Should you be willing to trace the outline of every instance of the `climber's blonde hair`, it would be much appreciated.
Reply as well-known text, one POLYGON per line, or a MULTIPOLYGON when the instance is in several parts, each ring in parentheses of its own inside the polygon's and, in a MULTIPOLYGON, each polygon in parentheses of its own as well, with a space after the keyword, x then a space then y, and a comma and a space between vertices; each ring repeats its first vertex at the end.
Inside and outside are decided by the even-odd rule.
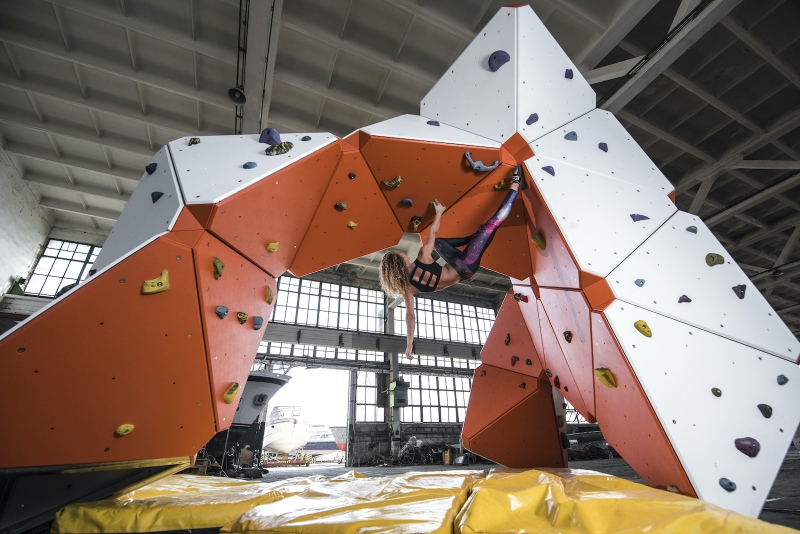
POLYGON ((404 259, 399 253, 390 251, 383 256, 380 267, 380 282, 383 289, 390 297, 396 297, 404 294, 409 285, 409 274, 404 259))

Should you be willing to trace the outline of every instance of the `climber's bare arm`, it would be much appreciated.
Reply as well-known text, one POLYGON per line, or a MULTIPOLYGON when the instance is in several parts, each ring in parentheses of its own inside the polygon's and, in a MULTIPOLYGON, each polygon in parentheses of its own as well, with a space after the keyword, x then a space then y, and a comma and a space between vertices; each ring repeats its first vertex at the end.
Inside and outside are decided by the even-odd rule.
POLYGON ((435 217, 430 227, 428 237, 419 254, 420 260, 426 263, 430 263, 433 261, 432 254, 434 247, 434 243, 438 233, 442 214, 446 208, 440 203, 436 202, 434 205, 435 217))

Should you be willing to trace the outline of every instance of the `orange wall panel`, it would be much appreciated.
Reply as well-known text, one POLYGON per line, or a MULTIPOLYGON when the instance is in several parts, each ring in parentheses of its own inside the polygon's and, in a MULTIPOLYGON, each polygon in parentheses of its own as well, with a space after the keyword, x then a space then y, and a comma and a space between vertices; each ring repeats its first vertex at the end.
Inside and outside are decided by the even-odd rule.
POLYGON ((270 288, 277 297, 276 280, 207 232, 196 244, 193 251, 211 382, 217 430, 224 430, 230 426, 273 307, 266 302, 266 287, 270 288), (223 395, 233 383, 239 383, 239 390, 233 402, 229 404, 224 402, 223 395), (224 271, 218 279, 214 278, 213 258, 221 260, 224 265, 224 271), (224 306, 229 310, 223 320, 214 312, 218 306, 224 306), (237 315, 240 311, 248 315, 243 325, 239 323, 237 315), (254 321, 255 316, 261 317, 263 324, 256 331, 254 321))
POLYGON ((0 425, 24 441, 0 439, 0 468, 82 464, 186 456, 194 455, 215 433, 196 283, 191 250, 161 237, 108 270, 83 283, 81 289, 67 296, 0 341, 3 371, 0 375, 0 387, 7 399, 16 399, 17 405, 3 407, 0 425), (142 281, 157 278, 167 268, 170 289, 161 293, 141 295, 142 281), (115 428, 131 423, 135 430, 124 437, 115 437, 115 428))
POLYGON ((206 226, 212 233, 276 278, 285 272, 291 264, 332 175, 341 157, 340 143, 333 143, 305 157, 286 168, 218 203, 212 213, 210 223, 206 226), (272 242, 279 242, 279 249, 269 253, 265 248, 272 242))
POLYGON ((481 352, 481 362, 497 367, 533 377, 543 377, 542 359, 532 338, 531 334, 520 310, 520 306, 526 304, 515 301, 512 293, 508 293, 505 298, 488 338, 481 352), (506 346, 506 336, 508 336, 508 343, 506 346))
POLYGON ((344 144, 345 150, 317 210, 290 269, 295 276, 302 276, 397 244, 402 237, 403 231, 386 201, 360 152, 348 149, 344 144), (334 206, 343 201, 347 206, 345 210, 339 211, 334 206), (350 220, 358 224, 353 230, 347 226, 350 220))
POLYGON ((606 368, 611 371, 617 384, 617 388, 610 388, 604 385, 595 377, 595 389, 596 415, 605 439, 614 447, 649 485, 663 489, 674 484, 684 494, 696 496, 689 480, 638 382, 602 313, 592 312, 591 318, 595 368, 606 368))
POLYGON ((542 369, 544 369, 545 365, 543 344, 540 325, 539 312, 539 308, 537 304, 537 298, 533 288, 531 286, 514 284, 512 292, 521 294, 528 299, 527 302, 519 301, 519 309, 534 344, 534 347, 540 359, 542 369))

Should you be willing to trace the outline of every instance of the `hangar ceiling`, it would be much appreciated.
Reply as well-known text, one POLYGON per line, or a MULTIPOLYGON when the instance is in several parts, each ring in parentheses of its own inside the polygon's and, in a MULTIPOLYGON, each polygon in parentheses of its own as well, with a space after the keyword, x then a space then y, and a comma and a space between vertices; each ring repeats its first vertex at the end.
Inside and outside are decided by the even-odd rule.
MULTIPOLYGON (((493 0, 241 0, 0 0, 0 142, 44 207, 59 223, 109 232, 152 154, 171 139, 183 136, 253 133, 269 125, 283 132, 330 131, 341 137, 360 127, 405 113, 418 114, 420 100, 504 2, 493 0), (241 84, 248 102, 238 109, 227 97, 228 88, 241 84)), ((594 88, 602 107, 613 112, 676 187, 678 208, 700 215, 796 335, 800 336, 800 35, 800 4, 792 0, 535 0, 529 3, 594 88)), ((508 280, 484 270, 473 282, 452 287, 448 297, 499 303, 508 280)), ((373 255, 321 274, 331 280, 375 280, 378 257, 373 255)))

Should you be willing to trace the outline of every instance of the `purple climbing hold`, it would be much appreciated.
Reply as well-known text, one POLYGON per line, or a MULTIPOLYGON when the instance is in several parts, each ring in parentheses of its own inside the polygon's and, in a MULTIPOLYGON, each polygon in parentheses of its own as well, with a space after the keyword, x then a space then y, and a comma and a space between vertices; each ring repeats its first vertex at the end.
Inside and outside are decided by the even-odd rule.
POLYGON ((651 219, 647 216, 639 214, 630 214, 631 219, 632 217, 633 222, 636 222, 651 219))
POLYGON ((738 284, 740 285, 734 286, 731 288, 739 299, 744 299, 745 297, 746 285, 742 284, 738 284))
POLYGON ((519 357, 517 356, 512 356, 510 362, 511 360, 511 366, 513 367, 519 361, 519 357))
POLYGON ((155 203, 162 197, 164 193, 156 191, 151 193, 151 199, 153 203, 155 203))
POLYGON ((692 299, 685 295, 681 295, 679 298, 678 303, 691 303, 692 301, 692 299))
POLYGON ((565 140, 572 141, 577 141, 577 133, 574 131, 569 131, 564 137, 565 140))
POLYGON ((311 139, 311 137, 307 135, 301 138, 301 141, 310 141, 311 139))
POLYGON ((214 309, 216 314, 220 319, 220 320, 224 319, 228 313, 229 309, 225 306, 218 306, 214 309))
POLYGON ((608 145, 604 142, 600 142, 598 146, 599 149, 605 152, 608 152, 608 145))
POLYGON ((732 481, 724 477, 719 479, 719 483, 722 488, 729 492, 733 492, 736 488, 736 484, 732 481))
POLYGON ((247 162, 243 164, 243 168, 246 169, 252 169, 257 167, 257 163, 255 162, 247 162))
POLYGON ((639 287, 641 287, 645 284, 645 280, 643 279, 637 279, 633 282, 639 287))
POLYGON ((156 171, 157 167, 157 163, 154 162, 149 164, 145 167, 145 169, 148 175, 151 175, 156 171))
POLYGON ((573 73, 572 69, 566 69, 565 74, 565 78, 568 79, 573 79, 573 73))
POLYGON ((785 375, 781 374, 782 375, 778 375, 777 380, 778 385, 780 385, 781 386, 786 384, 789 380, 785 375))
POLYGON ((440 126, 440 125, 439 121, 433 120, 428 120, 426 124, 433 126, 440 126))
POLYGON ((551 166, 545 166, 541 168, 543 170, 552 176, 555 176, 555 172, 553 167, 551 166))
POLYGON ((253 319, 253 325, 255 330, 259 330, 263 324, 263 318, 259 316, 254 316, 253 319))
POLYGON ((560 381, 558 376, 555 376, 553 380, 553 385, 558 389, 560 389, 560 381))
POLYGON ((537 113, 534 113, 530 115, 526 121, 526 125, 531 125, 539 120, 539 117, 537 113))
POLYGON ((492 72, 496 72, 499 68, 510 60, 510 55, 506 52, 502 50, 499 50, 490 55, 488 62, 488 66, 492 72))
POLYGON ((686 228, 686 231, 695 234, 697 234, 697 227, 695 226, 690 226, 686 228))
POLYGON ((756 406, 765 418, 770 418, 772 414, 772 407, 766 404, 760 404, 756 406))
POLYGON ((275 128, 267 128, 262 131, 259 139, 259 143, 264 143, 272 146, 281 143, 280 133, 275 128))
POLYGON ((743 438, 737 438, 734 443, 736 448, 741 452, 747 456, 753 458, 757 456, 760 450, 760 444, 758 440, 754 438, 750 437, 745 437, 743 438))

